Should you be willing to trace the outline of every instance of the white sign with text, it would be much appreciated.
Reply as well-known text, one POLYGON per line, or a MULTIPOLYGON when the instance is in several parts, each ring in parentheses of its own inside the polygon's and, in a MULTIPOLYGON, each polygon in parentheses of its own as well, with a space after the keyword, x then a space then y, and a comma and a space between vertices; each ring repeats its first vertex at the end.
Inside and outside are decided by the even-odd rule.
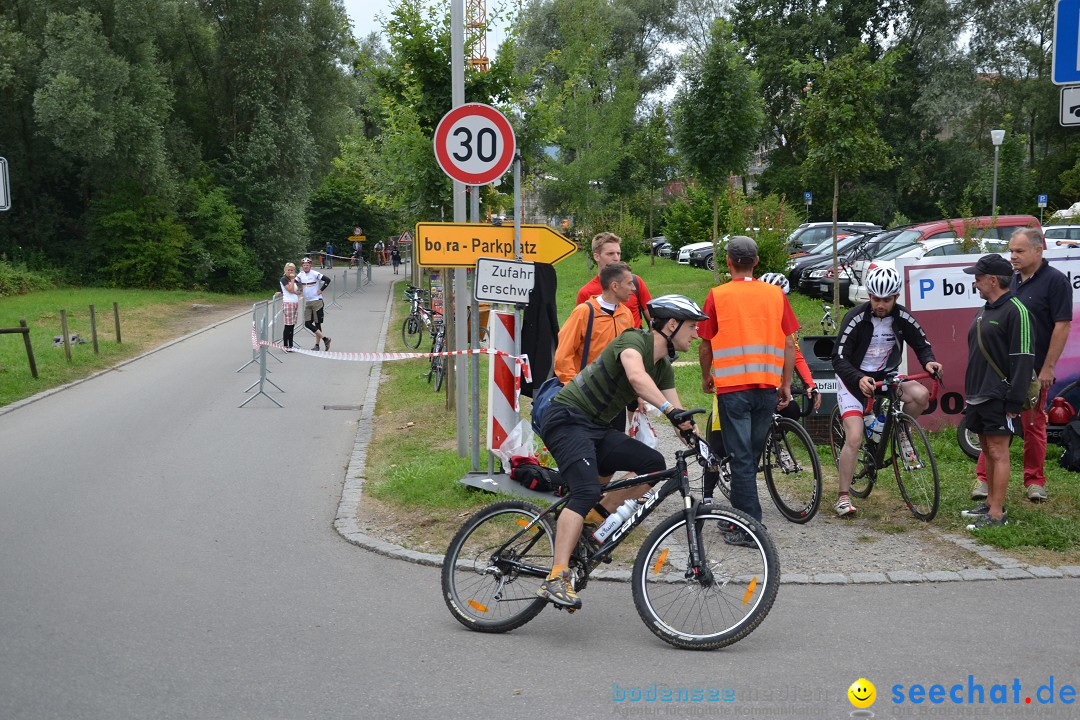
POLYGON ((518 304, 527 304, 535 282, 535 263, 484 257, 479 257, 477 261, 474 282, 474 296, 479 301, 518 304))

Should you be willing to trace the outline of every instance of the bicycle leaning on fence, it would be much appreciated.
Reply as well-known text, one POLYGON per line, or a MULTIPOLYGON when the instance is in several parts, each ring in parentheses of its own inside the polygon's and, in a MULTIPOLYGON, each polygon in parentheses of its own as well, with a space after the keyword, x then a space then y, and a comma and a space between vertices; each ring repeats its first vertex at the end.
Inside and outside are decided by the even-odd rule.
MULTIPOLYGON (((580 592, 587 584, 590 572, 602 562, 610 562, 613 551, 670 495, 679 493, 683 507, 651 531, 638 551, 631 575, 632 594, 638 613, 650 631, 674 646, 689 649, 716 649, 743 639, 763 621, 776 597, 781 573, 775 548, 764 527, 744 513, 719 504, 703 505, 690 492, 686 459, 697 456, 699 464, 715 464, 706 442, 692 430, 681 434, 689 449, 676 451, 674 468, 608 483, 604 489, 610 491, 645 483, 653 486, 641 499, 635 511, 601 543, 591 535, 597 528, 587 524, 569 562, 575 588, 580 592), (745 545, 728 544, 724 538, 740 531, 746 535, 745 545)), ((549 604, 536 593, 553 565, 555 524, 571 496, 567 495, 545 509, 520 499, 498 502, 479 510, 464 523, 449 544, 442 567, 442 588, 445 602, 455 618, 470 629, 482 632, 505 632, 526 624, 549 604)), ((699 408, 688 413, 705 413, 699 408)))
MULTIPOLYGON (((764 475, 768 491, 780 513, 789 521, 801 524, 809 522, 818 512, 823 492, 822 470, 815 445, 807 430, 799 422, 774 412, 773 421, 759 463, 758 471, 764 475)), ((719 478, 717 486, 728 500, 731 496, 731 485, 730 457, 724 457, 719 464, 719 478)), ((801 414, 806 416, 809 400, 805 394, 801 394, 803 405, 801 414)), ((712 429, 712 416, 710 415, 706 425, 708 433, 723 431, 712 429)))
MULTIPOLYGON (((858 498, 868 498, 876 481, 878 471, 891 465, 901 494, 907 506, 917 519, 928 522, 934 518, 938 509, 940 490, 940 482, 935 459, 926 434, 915 418, 903 413, 900 386, 904 381, 934 378, 934 386, 931 392, 931 399, 935 398, 941 377, 925 373, 907 376, 892 372, 875 384, 875 398, 880 398, 877 411, 873 410, 874 398, 870 400, 864 414, 881 412, 886 417, 878 439, 868 435, 863 442, 851 486, 851 494, 858 498)), ((834 461, 839 463, 839 456, 846 439, 839 406, 833 410, 830 420, 830 434, 834 461)))

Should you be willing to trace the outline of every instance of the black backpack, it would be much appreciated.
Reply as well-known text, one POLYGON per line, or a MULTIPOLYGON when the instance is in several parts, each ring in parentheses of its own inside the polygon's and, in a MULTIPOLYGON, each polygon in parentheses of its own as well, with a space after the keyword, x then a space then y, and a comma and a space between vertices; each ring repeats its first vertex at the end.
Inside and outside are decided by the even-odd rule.
POLYGON ((1058 461, 1059 465, 1067 470, 1075 472, 1080 472, 1080 420, 1073 420, 1066 425, 1062 431, 1062 443, 1064 447, 1062 454, 1058 461))
POLYGON ((511 458, 511 466, 510 477, 528 489, 539 492, 551 492, 560 498, 567 493, 568 489, 557 470, 547 468, 539 465, 535 457, 515 456, 511 458))

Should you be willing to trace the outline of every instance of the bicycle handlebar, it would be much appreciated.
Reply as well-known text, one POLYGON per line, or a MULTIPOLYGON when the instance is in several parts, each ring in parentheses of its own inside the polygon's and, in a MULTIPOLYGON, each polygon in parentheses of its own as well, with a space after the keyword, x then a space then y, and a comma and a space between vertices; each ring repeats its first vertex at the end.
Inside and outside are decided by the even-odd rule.
MULTIPOLYGON (((930 400, 932 401, 936 398, 939 386, 944 376, 940 371, 936 373, 922 373, 911 375, 903 375, 895 372, 887 374, 886 378, 880 381, 875 381, 874 388, 875 393, 882 388, 886 386, 893 385, 898 386, 902 383, 908 381, 915 381, 925 379, 934 379, 930 393, 930 400)), ((873 408, 873 395, 868 400, 864 413, 864 415, 871 413, 873 408)))

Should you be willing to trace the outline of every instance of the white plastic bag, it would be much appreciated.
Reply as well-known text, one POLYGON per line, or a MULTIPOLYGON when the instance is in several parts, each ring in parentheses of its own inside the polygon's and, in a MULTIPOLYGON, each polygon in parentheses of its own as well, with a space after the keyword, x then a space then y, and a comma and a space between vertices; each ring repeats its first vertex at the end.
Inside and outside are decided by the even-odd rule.
POLYGON ((638 410, 634 412, 629 429, 629 436, 636 439, 651 448, 656 449, 658 445, 657 435, 646 412, 638 410))
POLYGON ((519 456, 535 456, 535 449, 534 434, 529 420, 521 420, 512 430, 501 445, 499 449, 494 451, 495 455, 500 458, 506 468, 510 467, 512 457, 519 456))

